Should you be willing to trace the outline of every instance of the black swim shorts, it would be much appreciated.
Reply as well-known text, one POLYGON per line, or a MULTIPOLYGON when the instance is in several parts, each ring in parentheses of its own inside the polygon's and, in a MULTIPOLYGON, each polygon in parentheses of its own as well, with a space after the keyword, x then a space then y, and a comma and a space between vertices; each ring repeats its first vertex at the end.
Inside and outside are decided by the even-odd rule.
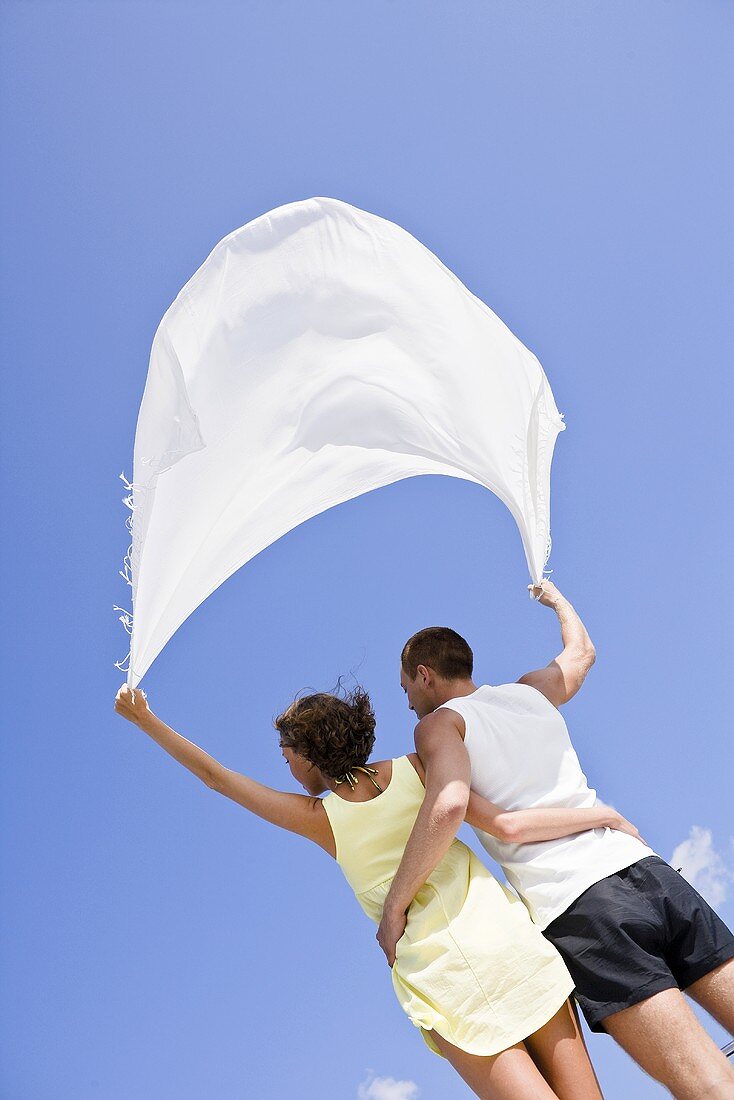
POLYGON ((734 958, 734 935, 697 891, 676 871, 658 856, 649 856, 590 887, 544 930, 544 935, 558 948, 576 985, 575 996, 592 1031, 602 1032, 604 1018, 668 988, 685 989, 721 964, 734 958))

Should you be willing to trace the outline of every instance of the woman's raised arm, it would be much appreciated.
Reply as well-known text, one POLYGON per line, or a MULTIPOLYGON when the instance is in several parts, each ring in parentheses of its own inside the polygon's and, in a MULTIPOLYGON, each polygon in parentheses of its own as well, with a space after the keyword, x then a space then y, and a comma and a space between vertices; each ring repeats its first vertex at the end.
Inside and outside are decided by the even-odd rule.
POLYGON ((125 684, 117 693, 115 704, 116 712, 135 724, 172 757, 189 770, 211 789, 224 795, 265 820, 310 839, 335 857, 335 844, 328 818, 319 798, 274 790, 224 766, 208 753, 176 732, 155 715, 149 707, 145 693, 139 689, 132 690, 125 684))

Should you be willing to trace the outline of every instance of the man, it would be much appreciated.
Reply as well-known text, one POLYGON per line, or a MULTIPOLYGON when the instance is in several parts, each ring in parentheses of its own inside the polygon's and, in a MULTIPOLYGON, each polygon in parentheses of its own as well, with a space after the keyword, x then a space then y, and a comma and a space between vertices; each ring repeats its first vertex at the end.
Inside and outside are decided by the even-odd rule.
MULTIPOLYGON (((516 845, 477 831, 479 839, 524 900, 534 920, 560 951, 576 984, 576 996, 592 1030, 608 1032, 649 1073, 681 1100, 734 1098, 734 1070, 699 1023, 680 991, 684 990, 734 1034, 734 936, 701 896, 675 871, 636 837, 610 830, 595 830, 547 843, 516 845)), ((531 593, 558 614, 564 650, 547 667, 525 674, 516 684, 477 687, 472 680, 473 654, 466 641, 449 628, 428 628, 410 638, 401 657, 401 684, 418 719, 414 741, 426 771, 426 796, 386 902, 377 938, 392 965, 395 945, 405 929, 407 908, 450 844, 464 814, 456 781, 470 766, 472 790, 508 810, 540 806, 587 806, 596 803, 596 794, 588 786, 558 709, 578 692, 595 658, 594 648, 579 615, 553 584, 546 580, 531 593)))

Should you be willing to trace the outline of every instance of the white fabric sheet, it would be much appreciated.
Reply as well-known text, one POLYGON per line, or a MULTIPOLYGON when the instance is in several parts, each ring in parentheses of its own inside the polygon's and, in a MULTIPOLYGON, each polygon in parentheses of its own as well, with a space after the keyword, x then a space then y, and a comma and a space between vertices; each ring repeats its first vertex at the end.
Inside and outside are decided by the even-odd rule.
POLYGON ((133 610, 129 682, 134 687, 179 626, 232 573, 296 525, 334 505, 381 486, 418 474, 444 474, 483 484, 503 500, 518 523, 532 580, 540 580, 549 544, 550 465, 556 437, 563 425, 540 363, 481 300, 477 299, 431 252, 399 226, 334 199, 316 198, 279 207, 222 239, 170 306, 155 336, 135 440, 132 493, 132 543, 126 572, 132 586, 133 610))

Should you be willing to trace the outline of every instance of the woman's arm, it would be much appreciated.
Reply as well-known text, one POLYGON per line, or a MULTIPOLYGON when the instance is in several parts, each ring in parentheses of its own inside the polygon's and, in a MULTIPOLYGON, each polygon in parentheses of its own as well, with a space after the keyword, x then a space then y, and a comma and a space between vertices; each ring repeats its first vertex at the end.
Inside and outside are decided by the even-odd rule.
POLYGON ((539 808, 511 811, 505 811, 472 791, 470 797, 465 818, 468 823, 492 835, 501 841, 514 844, 543 842, 556 839, 597 828, 607 827, 630 834, 642 840, 636 828, 613 808, 602 804, 589 808, 572 809, 568 808, 539 808))
POLYGON ((135 724, 172 757, 185 767, 210 788, 224 795, 265 820, 310 839, 335 856, 335 843, 329 822, 320 798, 277 791, 225 767, 209 754, 170 728, 149 709, 145 693, 138 689, 133 691, 125 684, 118 693, 115 702, 116 712, 135 724))

